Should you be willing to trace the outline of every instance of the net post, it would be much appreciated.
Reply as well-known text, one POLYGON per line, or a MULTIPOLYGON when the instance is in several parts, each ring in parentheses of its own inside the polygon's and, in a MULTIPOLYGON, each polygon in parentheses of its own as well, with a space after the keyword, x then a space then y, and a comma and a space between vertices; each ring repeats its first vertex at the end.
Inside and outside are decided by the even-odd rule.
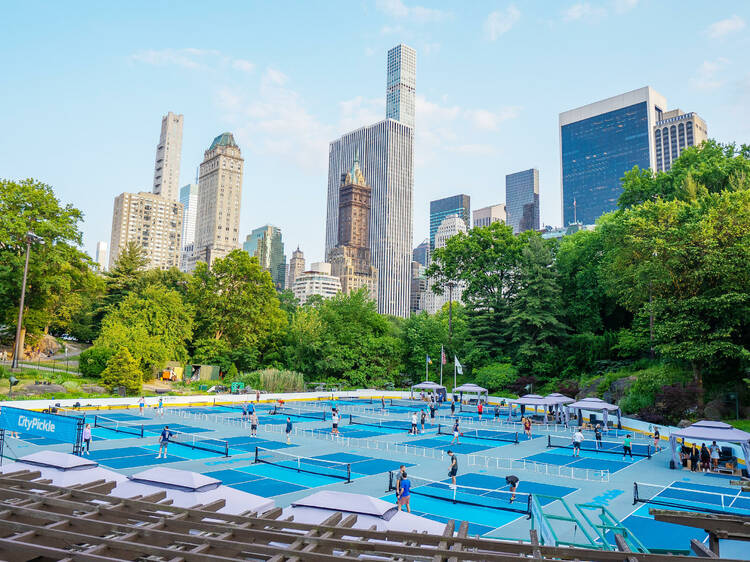
POLYGON ((651 453, 651 449, 652 445, 651 444, 647 444, 647 455, 648 459, 651 459, 652 455, 651 453))
POLYGON ((352 464, 348 463, 346 465, 346 474, 347 476, 346 481, 347 483, 351 483, 351 465, 352 464))
POLYGON ((387 491, 390 492, 394 490, 395 489, 393 483, 393 471, 389 471, 388 487, 387 491))
POLYGON ((519 444, 519 438, 517 430, 515 433, 515 444, 519 444))
POLYGON ((352 425, 353 421, 351 420, 353 419, 352 414, 349 414, 349 425, 352 425))
POLYGON ((141 424, 140 429, 140 437, 143 438, 144 436, 144 426, 145 425, 141 424))
POLYGON ((254 462, 256 465, 259 461, 259 448, 260 447, 256 446, 255 451, 255 458, 254 462))
POLYGON ((98 415, 95 415, 94 420, 94 428, 98 427, 98 415))
POLYGON ((551 442, 551 436, 552 435, 548 434, 547 439, 548 443, 547 444, 547 448, 551 448, 552 447, 551 442))
POLYGON ((633 505, 637 504, 639 500, 638 495, 638 489, 637 482, 634 482, 633 486, 633 505))

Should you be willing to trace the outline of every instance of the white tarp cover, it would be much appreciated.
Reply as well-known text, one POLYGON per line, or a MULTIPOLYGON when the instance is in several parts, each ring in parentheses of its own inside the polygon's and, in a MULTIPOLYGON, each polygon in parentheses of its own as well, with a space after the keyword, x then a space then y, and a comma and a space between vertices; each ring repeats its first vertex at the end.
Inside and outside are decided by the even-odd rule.
POLYGON ((530 406, 546 406, 552 404, 546 398, 539 395, 533 394, 527 394, 522 396, 517 399, 510 400, 510 402, 521 405, 530 406))
POLYGON ((741 446, 746 463, 745 467, 750 467, 750 433, 743 431, 723 422, 707 420, 701 420, 685 428, 675 430, 670 432, 670 443, 672 451, 672 455, 675 465, 679 466, 679 457, 677 453, 677 439, 680 438, 692 441, 699 441, 704 442, 708 445, 713 441, 728 443, 736 443, 741 446))
POLYGON ((420 383, 412 386, 411 389, 424 390, 432 390, 445 389, 445 387, 437 383, 430 381, 424 381, 420 383))
POLYGON ((368 529, 374 525, 379 531, 387 530, 400 531, 413 531, 441 535, 445 529, 445 524, 441 523, 403 511, 399 512, 396 505, 380 499, 360 494, 336 491, 324 490, 295 502, 283 510, 282 519, 292 516, 295 522, 319 524, 336 512, 340 512, 345 515, 354 513, 358 516, 354 528, 361 529, 368 529))
POLYGON ((488 393, 487 389, 479 386, 472 383, 466 383, 454 388, 452 392, 477 393, 488 393))
POLYGON ((575 402, 575 399, 566 396, 560 393, 551 393, 546 396, 547 399, 550 400, 549 404, 567 404, 575 402))
POLYGON ((578 410, 578 425, 582 425, 583 420, 582 415, 582 410, 595 411, 603 412, 603 421, 606 426, 608 419, 608 412, 617 412, 618 428, 621 427, 621 411, 618 406, 608 403, 598 398, 593 397, 589 397, 567 405, 568 413, 571 408, 574 408, 578 410))
POLYGON ((90 483, 100 480, 119 482, 127 480, 125 476, 119 473, 99 466, 96 462, 71 454, 54 451, 40 451, 20 458, 14 462, 0 466, 0 472, 6 474, 26 470, 40 472, 40 479, 50 480, 53 485, 60 486, 71 486, 90 483))

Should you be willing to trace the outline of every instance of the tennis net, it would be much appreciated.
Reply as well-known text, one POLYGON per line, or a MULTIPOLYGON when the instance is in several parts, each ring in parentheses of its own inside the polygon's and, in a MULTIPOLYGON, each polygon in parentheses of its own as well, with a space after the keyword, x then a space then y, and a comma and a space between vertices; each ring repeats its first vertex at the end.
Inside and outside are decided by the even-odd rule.
POLYGON ((100 415, 95 415, 94 420, 94 428, 101 428, 138 437, 144 437, 144 427, 142 423, 137 423, 120 421, 104 417, 100 415))
MULTIPOLYGON (((515 443, 519 443, 518 432, 493 430, 494 429, 476 429, 458 428, 461 436, 477 439, 494 440, 515 443)), ((442 425, 438 425, 438 434, 447 435, 453 435, 453 425, 442 425)))
POLYGON ((322 421, 326 420, 326 410, 312 410, 289 406, 281 406, 277 405, 271 412, 272 415, 284 415, 294 417, 300 417, 314 419, 322 421))
POLYGON ((346 463, 333 461, 311 457, 305 457, 282 452, 277 450, 266 449, 261 447, 256 447, 255 456, 255 463, 263 463, 301 472, 326 476, 343 480, 347 482, 351 482, 351 467, 350 463, 346 463))
MULTIPOLYGON (((614 454, 624 454, 624 446, 622 441, 597 440, 588 438, 581 441, 581 449, 583 450, 614 454)), ((548 435, 548 447, 566 448, 573 449, 573 440, 571 435, 548 435)), ((638 443, 631 441, 631 450, 633 456, 646 457, 650 458, 652 455, 652 444, 648 443, 638 443)))
POLYGON ((707 485, 686 483, 674 483, 668 486, 634 482, 634 504, 639 503, 651 504, 683 510, 695 511, 718 514, 743 515, 750 515, 750 494, 742 493, 741 489, 736 490, 707 485))
MULTIPOLYGON (((531 515, 531 494, 525 493, 511 492, 507 489, 495 489, 466 486, 458 484, 454 486, 448 481, 436 481, 409 474, 407 476, 411 483, 411 493, 454 503, 531 515)), ((395 491, 398 479, 398 473, 391 471, 389 475, 389 491, 395 491)))
POLYGON ((412 427, 411 421, 405 420, 384 419, 372 417, 350 414, 349 417, 349 421, 350 425, 363 425, 388 429, 392 429, 410 431, 412 427))
MULTIPOLYGON (((172 434, 169 438, 169 444, 173 444, 183 446, 208 452, 215 453, 228 457, 229 455, 229 446, 228 441, 224 440, 206 437, 190 433, 182 432, 175 430, 167 430, 172 434)), ((162 433, 159 431, 153 431, 153 433, 162 433)))
POLYGON ((429 407, 429 403, 423 400, 413 399, 390 399, 390 406, 409 408, 412 408, 418 410, 423 408, 428 409, 429 407))

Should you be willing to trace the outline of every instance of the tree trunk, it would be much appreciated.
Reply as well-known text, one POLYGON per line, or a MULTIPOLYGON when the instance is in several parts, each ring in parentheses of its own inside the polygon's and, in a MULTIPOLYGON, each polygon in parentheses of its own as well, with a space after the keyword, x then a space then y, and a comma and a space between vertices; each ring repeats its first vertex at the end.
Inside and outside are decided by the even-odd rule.
POLYGON ((697 401, 699 410, 699 414, 702 414, 704 407, 704 391, 702 373, 700 366, 697 362, 692 362, 693 378, 693 382, 696 384, 698 391, 697 401))
POLYGON ((25 340, 26 330, 23 326, 20 333, 20 342, 17 347, 14 348, 14 353, 17 348, 18 350, 18 361, 24 360, 24 354, 25 340))

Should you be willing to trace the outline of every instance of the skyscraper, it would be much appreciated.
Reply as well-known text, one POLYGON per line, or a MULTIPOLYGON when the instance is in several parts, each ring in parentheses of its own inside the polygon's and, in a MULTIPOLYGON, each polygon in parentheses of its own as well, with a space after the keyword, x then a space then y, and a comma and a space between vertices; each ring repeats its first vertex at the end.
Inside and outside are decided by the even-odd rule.
POLYGON ((478 209, 473 212, 473 227, 485 227, 495 222, 501 222, 506 223, 507 218, 506 211, 506 206, 502 204, 498 204, 478 209))
POLYGON ((181 246, 183 208, 181 203, 150 193, 141 192, 139 193, 123 193, 115 198, 112 224, 109 265, 110 270, 117 261, 123 247, 130 241, 136 242, 145 251, 149 268, 166 269, 179 266, 181 246))
POLYGON ((429 240, 425 240, 415 248, 412 253, 412 260, 419 263, 424 267, 426 267, 428 263, 429 255, 429 240))
MULTIPOLYGON (((327 255, 338 243, 339 192, 342 174, 351 168, 356 153, 358 153, 360 167, 372 190, 369 233, 372 265, 378 270, 378 312, 404 317, 409 315, 410 270, 412 243, 413 183, 413 128, 407 124, 388 118, 384 121, 347 133, 330 144, 329 157, 326 233, 325 251, 327 255)), ((402 58, 401 64, 407 66, 402 57, 408 53, 403 47, 400 51, 402 58)), ((400 110, 403 119, 405 105, 402 98, 400 110)))
POLYGON ((286 289, 292 289, 296 278, 305 270, 305 260, 303 252, 298 247, 294 252, 293 250, 292 256, 289 262, 287 280, 286 289))
POLYGON ((215 259, 224 257, 233 250, 238 248, 238 237, 244 160, 241 156, 241 152, 231 133, 226 132, 216 137, 204 154, 204 161, 200 164, 194 251, 189 261, 188 270, 193 271, 196 261, 203 261, 210 266, 215 259))
POLYGON ((707 131, 707 126, 704 120, 695 112, 685 113, 679 109, 663 112, 661 119, 654 126, 654 136, 656 168, 657 172, 670 170, 673 163, 685 148, 699 145, 708 138, 707 131))
POLYGON ((388 51, 387 64, 387 85, 386 118, 398 121, 413 128, 415 124, 415 97, 416 75, 416 52, 413 48, 400 44, 388 51))
POLYGON ((465 225, 469 225, 471 216, 470 205, 470 195, 459 194, 430 202, 430 229, 429 234, 430 250, 435 249, 435 236, 439 226, 445 218, 451 215, 457 215, 463 220, 465 225))
MULTIPOLYGON (((461 301, 464 284, 463 282, 459 282, 454 285, 451 295, 447 287, 443 287, 444 291, 443 295, 437 295, 431 290, 435 283, 431 277, 427 282, 427 287, 422 308, 431 314, 433 314, 442 309, 443 305, 449 302, 451 296, 454 301, 461 301)), ((456 214, 445 217, 438 227, 435 238, 435 248, 444 248, 448 239, 460 233, 467 233, 467 226, 463 218, 456 214)))
POLYGON ((242 249, 258 259, 261 267, 270 273, 273 283, 277 290, 282 290, 285 288, 286 266, 286 257, 284 253, 284 248, 281 230, 275 226, 268 224, 255 229, 247 237, 242 249))
POLYGON ((153 193, 173 201, 177 201, 178 196, 183 126, 183 114, 177 115, 170 112, 162 118, 160 138, 156 153, 154 178, 153 193))
POLYGON ((95 260, 99 267, 99 271, 103 272, 107 270, 107 243, 103 241, 98 241, 96 248, 96 255, 95 260))
POLYGON ((539 172, 536 168, 506 175, 506 223, 513 228, 514 233, 519 233, 528 230, 539 230, 540 226, 539 187, 539 172))
POLYGON ((331 250, 328 257, 331 265, 331 274, 340 278, 342 292, 347 295, 364 287, 373 300, 377 300, 377 269, 372 267, 369 243, 369 220, 371 204, 371 189, 368 185, 360 168, 357 154, 350 171, 342 177, 339 198, 338 245, 331 250))
POLYGON ((310 270, 302 272, 296 279, 292 290, 300 305, 305 304, 308 298, 313 295, 319 295, 323 298, 331 298, 341 291, 341 284, 338 277, 331 275, 331 264, 324 262, 316 262, 311 264, 310 270))
POLYGON ((655 123, 661 120, 667 106, 666 99, 651 88, 647 86, 639 89, 561 113, 559 118, 561 153, 561 179, 563 224, 567 225, 576 220, 584 224, 593 224, 599 216, 616 208, 617 201, 622 191, 621 180, 625 172, 637 165, 642 169, 657 169, 653 131, 655 123))
POLYGON ((191 183, 180 188, 180 202, 183 206, 183 218, 182 247, 180 263, 180 269, 187 272, 188 263, 194 248, 198 195, 199 188, 197 183, 191 183))

